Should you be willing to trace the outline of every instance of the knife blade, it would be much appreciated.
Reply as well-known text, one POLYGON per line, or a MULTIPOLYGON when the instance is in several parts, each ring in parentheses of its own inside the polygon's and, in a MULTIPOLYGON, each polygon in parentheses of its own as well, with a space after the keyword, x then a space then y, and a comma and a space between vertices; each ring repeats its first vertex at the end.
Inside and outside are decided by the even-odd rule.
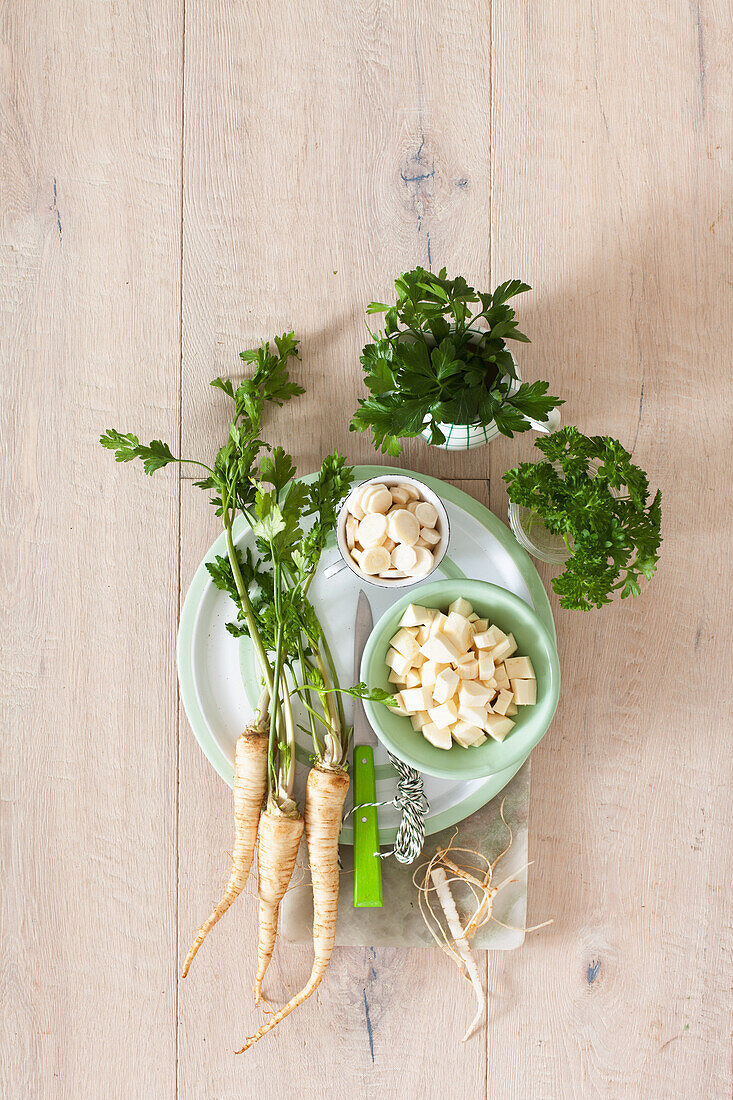
MULTIPOLYGON (((376 807, 362 804, 376 802, 376 790, 373 749, 377 739, 367 719, 361 700, 354 699, 352 774, 353 806, 364 806, 354 812, 353 837, 354 861, 354 907, 381 907, 383 903, 381 861, 379 854, 378 816, 376 807)), ((354 661, 354 681, 359 682, 363 650, 373 625, 371 608, 365 592, 360 591, 355 622, 354 661)))

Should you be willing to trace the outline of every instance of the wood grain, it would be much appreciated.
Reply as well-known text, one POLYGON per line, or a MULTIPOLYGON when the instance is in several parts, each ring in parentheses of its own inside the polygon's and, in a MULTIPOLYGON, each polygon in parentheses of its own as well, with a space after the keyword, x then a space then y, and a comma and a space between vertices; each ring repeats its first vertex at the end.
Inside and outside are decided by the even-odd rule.
MULTIPOLYGON (((361 388, 359 354, 366 337, 364 308, 371 299, 388 294, 395 275, 416 264, 457 267, 484 281, 489 277, 489 183, 490 48, 488 8, 481 0, 438 7, 397 0, 378 5, 323 0, 318 9, 284 3, 236 5, 215 0, 189 6, 186 28, 186 105, 184 170, 183 439, 188 450, 201 438, 218 438, 224 426, 222 405, 205 385, 218 374, 237 375, 239 351, 289 327, 302 339, 304 397, 278 416, 278 431, 290 440, 303 473, 319 466, 323 455, 336 447, 355 461, 374 460, 370 437, 347 431, 361 388)), ((475 476, 476 458, 432 450, 418 440, 405 447, 405 461, 414 468, 442 476, 475 476)))
MULTIPOLYGON (((252 878, 244 894, 202 948, 180 991, 179 1095, 187 1100, 207 1094, 225 1100, 241 1097, 243 1088, 255 1088, 268 1100, 275 1100, 293 1087, 295 1065, 299 1095, 358 1097, 377 1089, 393 1092, 396 1078, 409 1063, 409 1096, 435 1096, 451 1087, 452 1076, 458 1072, 467 1096, 484 1095, 487 1051, 481 1037, 460 1047, 460 1022, 470 1018, 470 992, 458 976, 452 963, 436 949, 426 967, 424 950, 337 948, 322 987, 296 1014, 238 1060, 231 1054, 263 1019, 253 1005, 251 989, 256 959, 256 882, 252 878), (445 1044, 452 1050, 449 1065, 445 1062, 445 1044)), ((180 854, 180 909, 179 958, 184 958, 192 937, 228 873, 231 842, 231 791, 217 776, 201 752, 184 717, 182 721, 179 836, 180 854)), ((182 496, 182 596, 207 548, 218 534, 217 523, 202 494, 190 487, 182 496)), ((268 974, 269 994, 277 1004, 309 976, 311 949, 280 942, 268 974)), ((486 502, 486 483, 462 481, 459 486, 486 502)), ((484 975, 486 953, 479 953, 484 975)))
MULTIPOLYGON (((0 413, 2 552, 0 1092, 4 1096, 260 1097, 419 1097, 646 1098, 730 1096, 731 832, 730 670, 731 402, 731 10, 715 0, 624 6, 469 0, 434 6, 411 0, 312 4, 99 0, 0 4, 0 295, 3 398, 0 413), (251 1006, 253 887, 205 943, 185 984, 175 980, 190 937, 227 873, 231 795, 203 757, 184 719, 176 745, 175 637, 179 597, 218 529, 203 495, 168 471, 150 481, 101 452, 95 439, 110 424, 212 451, 225 424, 209 378, 238 372, 238 350, 291 326, 302 337, 306 396, 271 420, 267 432, 291 447, 303 472, 336 445, 354 461, 374 461, 369 439, 346 430, 359 392, 364 305, 389 293, 394 274, 416 263, 463 273, 483 288, 517 275, 536 289, 520 302, 522 326, 534 340, 518 352, 525 377, 546 377, 566 399, 565 420, 622 438, 664 492, 665 540, 659 575, 639 600, 591 614, 557 612, 564 690, 556 722, 534 755, 529 920, 555 920, 519 951, 488 959, 491 1026, 486 1041, 453 1044, 467 1001, 450 962, 437 952, 427 968, 423 952, 338 950, 319 995, 244 1058, 231 1054, 258 1018, 251 1006)), ((501 472, 533 450, 527 437, 458 455, 408 443, 401 462, 482 493, 489 473, 493 510, 506 514, 501 472)), ((309 969, 309 950, 287 945, 272 963, 272 996, 290 991, 309 969)))
MULTIPOLYGON (((494 2, 494 157, 492 240, 495 279, 521 273, 537 290, 528 298, 526 328, 534 340, 524 359, 566 397, 565 420, 622 439, 663 492, 664 540, 658 576, 640 598, 593 613, 557 612, 564 684, 553 729, 533 755, 530 855, 537 860, 528 920, 556 920, 516 957, 497 960, 490 996, 502 1009, 488 1042, 506 1054, 493 1069, 490 1089, 496 1097, 521 1096, 529 1064, 537 1097, 730 1096, 731 810, 730 571, 727 560, 731 513, 729 349, 733 305, 728 267, 732 234, 729 214, 730 160, 728 14, 714 4, 592 8, 589 17, 571 4, 530 5, 494 2), (710 689, 699 695, 694 685, 709 677, 710 689)), ((491 446, 492 508, 506 514, 500 472, 533 451, 529 440, 491 446)))
POLYGON ((0 413, 2 551, 1 780, 0 1094, 7 1098, 125 1096, 166 1098, 175 1095, 176 746, 175 623, 177 604, 178 481, 159 477, 151 484, 137 471, 117 465, 96 441, 110 423, 177 438, 179 389, 180 123, 181 6, 173 1, 71 4, 54 2, 1 5, 2 64, 0 91, 2 409, 0 413))

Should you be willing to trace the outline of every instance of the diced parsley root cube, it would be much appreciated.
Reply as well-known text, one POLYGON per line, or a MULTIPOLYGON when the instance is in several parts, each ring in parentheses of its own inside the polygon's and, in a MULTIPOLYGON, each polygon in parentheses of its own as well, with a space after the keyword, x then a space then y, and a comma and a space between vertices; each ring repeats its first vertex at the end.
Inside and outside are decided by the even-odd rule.
POLYGON ((489 623, 488 619, 480 618, 477 617, 474 624, 476 633, 481 633, 487 631, 489 627, 489 623))
POLYGON ((480 633, 475 633, 473 639, 473 644, 476 649, 481 650, 491 650, 497 644, 494 639, 494 636, 492 632, 494 628, 480 633))
POLYGON ((394 671, 403 678, 412 666, 412 660, 404 656, 393 649, 389 649, 386 659, 386 664, 394 671))
POLYGON ((488 636, 488 645, 483 648, 493 648, 505 639, 506 635, 496 625, 489 625, 484 633, 488 636))
POLYGON ((447 616, 441 612, 437 611, 428 626, 430 636, 434 636, 441 632, 447 620, 447 616))
POLYGON ((518 647, 517 643, 512 633, 508 633, 507 636, 507 641, 511 642, 511 647, 509 651, 505 655, 504 660, 513 655, 516 651, 518 647))
POLYGON ((436 677, 435 683, 432 690, 433 698, 438 704, 443 704, 453 697, 459 683, 459 676, 452 668, 446 668, 439 673, 436 677))
POLYGON ((490 653, 496 665, 502 662, 512 649, 513 644, 506 635, 504 639, 491 649, 490 653))
POLYGON ((409 714, 414 714, 420 711, 426 711, 431 707, 433 702, 431 694, 428 688, 424 687, 417 688, 406 688, 401 692, 402 702, 405 709, 409 714))
POLYGON ((490 680, 494 675, 495 665, 490 653, 484 651, 480 651, 478 659, 479 667, 479 677, 483 680, 490 680))
POLYGON ((412 659, 412 667, 418 669, 426 663, 427 659, 422 653, 418 651, 412 659))
POLYGON ((452 740, 450 728, 440 729, 432 722, 428 722, 422 729, 422 733, 427 740, 437 748, 446 750, 451 748, 452 744, 452 740))
POLYGON ((484 737, 482 729, 459 719, 454 726, 452 730, 453 739, 460 745, 465 748, 481 741, 484 737))
POLYGON ((490 690, 483 686, 479 681, 469 680, 462 683, 458 692, 460 705, 484 707, 490 700, 493 694, 490 690))
POLYGON ((514 695, 514 700, 517 705, 532 705, 536 704, 537 694, 536 690, 537 686, 535 679, 511 679, 511 685, 514 695))
POLYGON ((466 600, 459 597, 449 605, 449 612, 457 614, 467 618, 474 613, 472 605, 466 600))
POLYGON ((388 680, 389 683, 404 685, 405 681, 403 676, 398 674, 391 668, 388 680))
POLYGON ((510 685, 509 679, 503 664, 500 664, 496 666, 494 674, 494 679, 499 688, 504 687, 509 689, 510 685))
POLYGON ((458 660, 454 662, 457 667, 463 664, 469 663, 477 659, 474 650, 469 650, 459 656, 458 660))
POLYGON ((396 700, 396 705, 389 708, 392 712, 402 716, 408 716, 410 712, 405 708, 401 692, 396 692, 393 698, 396 700))
POLYGON ((415 731, 420 731, 429 721, 429 716, 427 711, 421 711, 410 717, 410 719, 412 726, 415 731))
POLYGON ((408 671, 405 678, 405 686, 408 688, 421 687, 421 677, 419 671, 413 668, 408 671))
POLYGON ((478 726, 480 728, 485 728, 485 724, 487 717, 487 711, 485 707, 466 705, 459 705, 458 716, 469 724, 478 726))
POLYGON ((451 640, 459 652, 464 653, 468 650, 473 632, 472 624, 463 616, 455 612, 451 612, 448 617, 442 631, 445 637, 451 640))
POLYGON ((390 645, 405 657, 411 658, 419 651, 419 646, 416 637, 407 629, 401 628, 391 640, 390 645))
POLYGON ((421 652, 429 659, 438 661, 444 663, 455 663, 460 656, 459 652, 453 643, 445 636, 439 633, 432 636, 421 648, 421 652))
MULTIPOLYGON (((475 624, 479 619, 478 614, 473 610, 470 615, 467 616, 468 619, 475 624)), ((452 604, 451 607, 452 610, 452 604)))
POLYGON ((449 702, 436 707, 428 707, 428 712, 431 721, 440 729, 449 728, 454 724, 458 716, 458 711, 456 706, 451 699, 449 702))
POLYGON ((514 696, 512 692, 503 689, 493 704, 493 712, 506 716, 507 709, 514 700, 514 696))
POLYGON ((430 635, 429 626, 422 626, 417 629, 417 639, 418 643, 422 646, 427 640, 430 635))
POLYGON ((512 720, 497 714, 487 714, 484 726, 483 727, 490 736, 498 741, 503 741, 515 724, 512 720))
POLYGON ((536 679, 532 663, 529 657, 512 657, 505 661, 505 669, 510 679, 536 679))
MULTIPOLYGON (((446 665, 441 666, 436 662, 426 658, 421 669, 422 681, 423 686, 432 688, 436 682, 438 671, 442 671, 442 668, 450 667, 446 665)), ((424 657, 424 654, 419 654, 424 657)))
POLYGON ((457 671, 460 678, 464 680, 473 680, 478 677, 479 671, 478 661, 474 659, 466 662, 462 662, 457 665, 457 671))
POLYGON ((400 621, 400 627, 418 627, 428 625, 433 617, 431 612, 421 605, 414 604, 410 604, 405 611, 400 621))
POLYGON ((516 704, 513 700, 507 708, 506 713, 506 717, 512 717, 518 713, 518 709, 516 704))

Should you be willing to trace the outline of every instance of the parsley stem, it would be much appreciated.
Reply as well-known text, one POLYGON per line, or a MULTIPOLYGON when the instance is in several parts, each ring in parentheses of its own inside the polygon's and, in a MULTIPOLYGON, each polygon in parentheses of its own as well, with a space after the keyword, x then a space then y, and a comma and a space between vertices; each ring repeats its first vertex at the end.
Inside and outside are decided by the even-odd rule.
POLYGON ((295 767, 295 738, 293 717, 290 694, 284 670, 281 680, 282 697, 284 714, 286 740, 288 749, 287 756, 287 764, 285 778, 285 785, 288 798, 292 797, 295 767))
POLYGON ((274 688, 273 672, 259 632, 253 608, 242 576, 237 553, 234 544, 232 532, 232 517, 228 507, 223 514, 223 520, 226 536, 228 555, 235 583, 251 639, 255 647, 260 665, 268 687, 274 710, 276 709, 277 697, 274 688))
MULTIPOLYGON (((270 714, 270 721, 268 745, 268 801, 273 798, 277 798, 278 790, 278 778, 275 767, 274 758, 277 741, 277 726, 278 706, 272 706, 270 714)), ((280 681, 282 672, 283 640, 283 624, 279 623, 277 632, 274 675, 274 685, 275 693, 272 698, 279 701, 281 689, 280 681)))

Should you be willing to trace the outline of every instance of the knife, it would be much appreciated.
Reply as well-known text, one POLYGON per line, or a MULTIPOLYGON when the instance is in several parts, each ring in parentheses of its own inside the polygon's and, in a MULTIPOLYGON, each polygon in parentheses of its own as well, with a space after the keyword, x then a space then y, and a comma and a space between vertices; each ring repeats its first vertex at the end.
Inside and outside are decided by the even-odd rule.
MULTIPOLYGON (((381 907, 383 903, 381 859, 379 853, 378 819, 376 806, 365 806, 354 811, 353 830, 354 874, 354 907, 381 907)), ((376 790, 373 749, 377 739, 367 719, 361 700, 354 699, 352 778, 353 803, 355 807, 376 801, 376 790)), ((359 683, 363 649, 373 624, 371 608, 366 594, 361 590, 358 601, 355 624, 354 661, 354 680, 359 683)))

